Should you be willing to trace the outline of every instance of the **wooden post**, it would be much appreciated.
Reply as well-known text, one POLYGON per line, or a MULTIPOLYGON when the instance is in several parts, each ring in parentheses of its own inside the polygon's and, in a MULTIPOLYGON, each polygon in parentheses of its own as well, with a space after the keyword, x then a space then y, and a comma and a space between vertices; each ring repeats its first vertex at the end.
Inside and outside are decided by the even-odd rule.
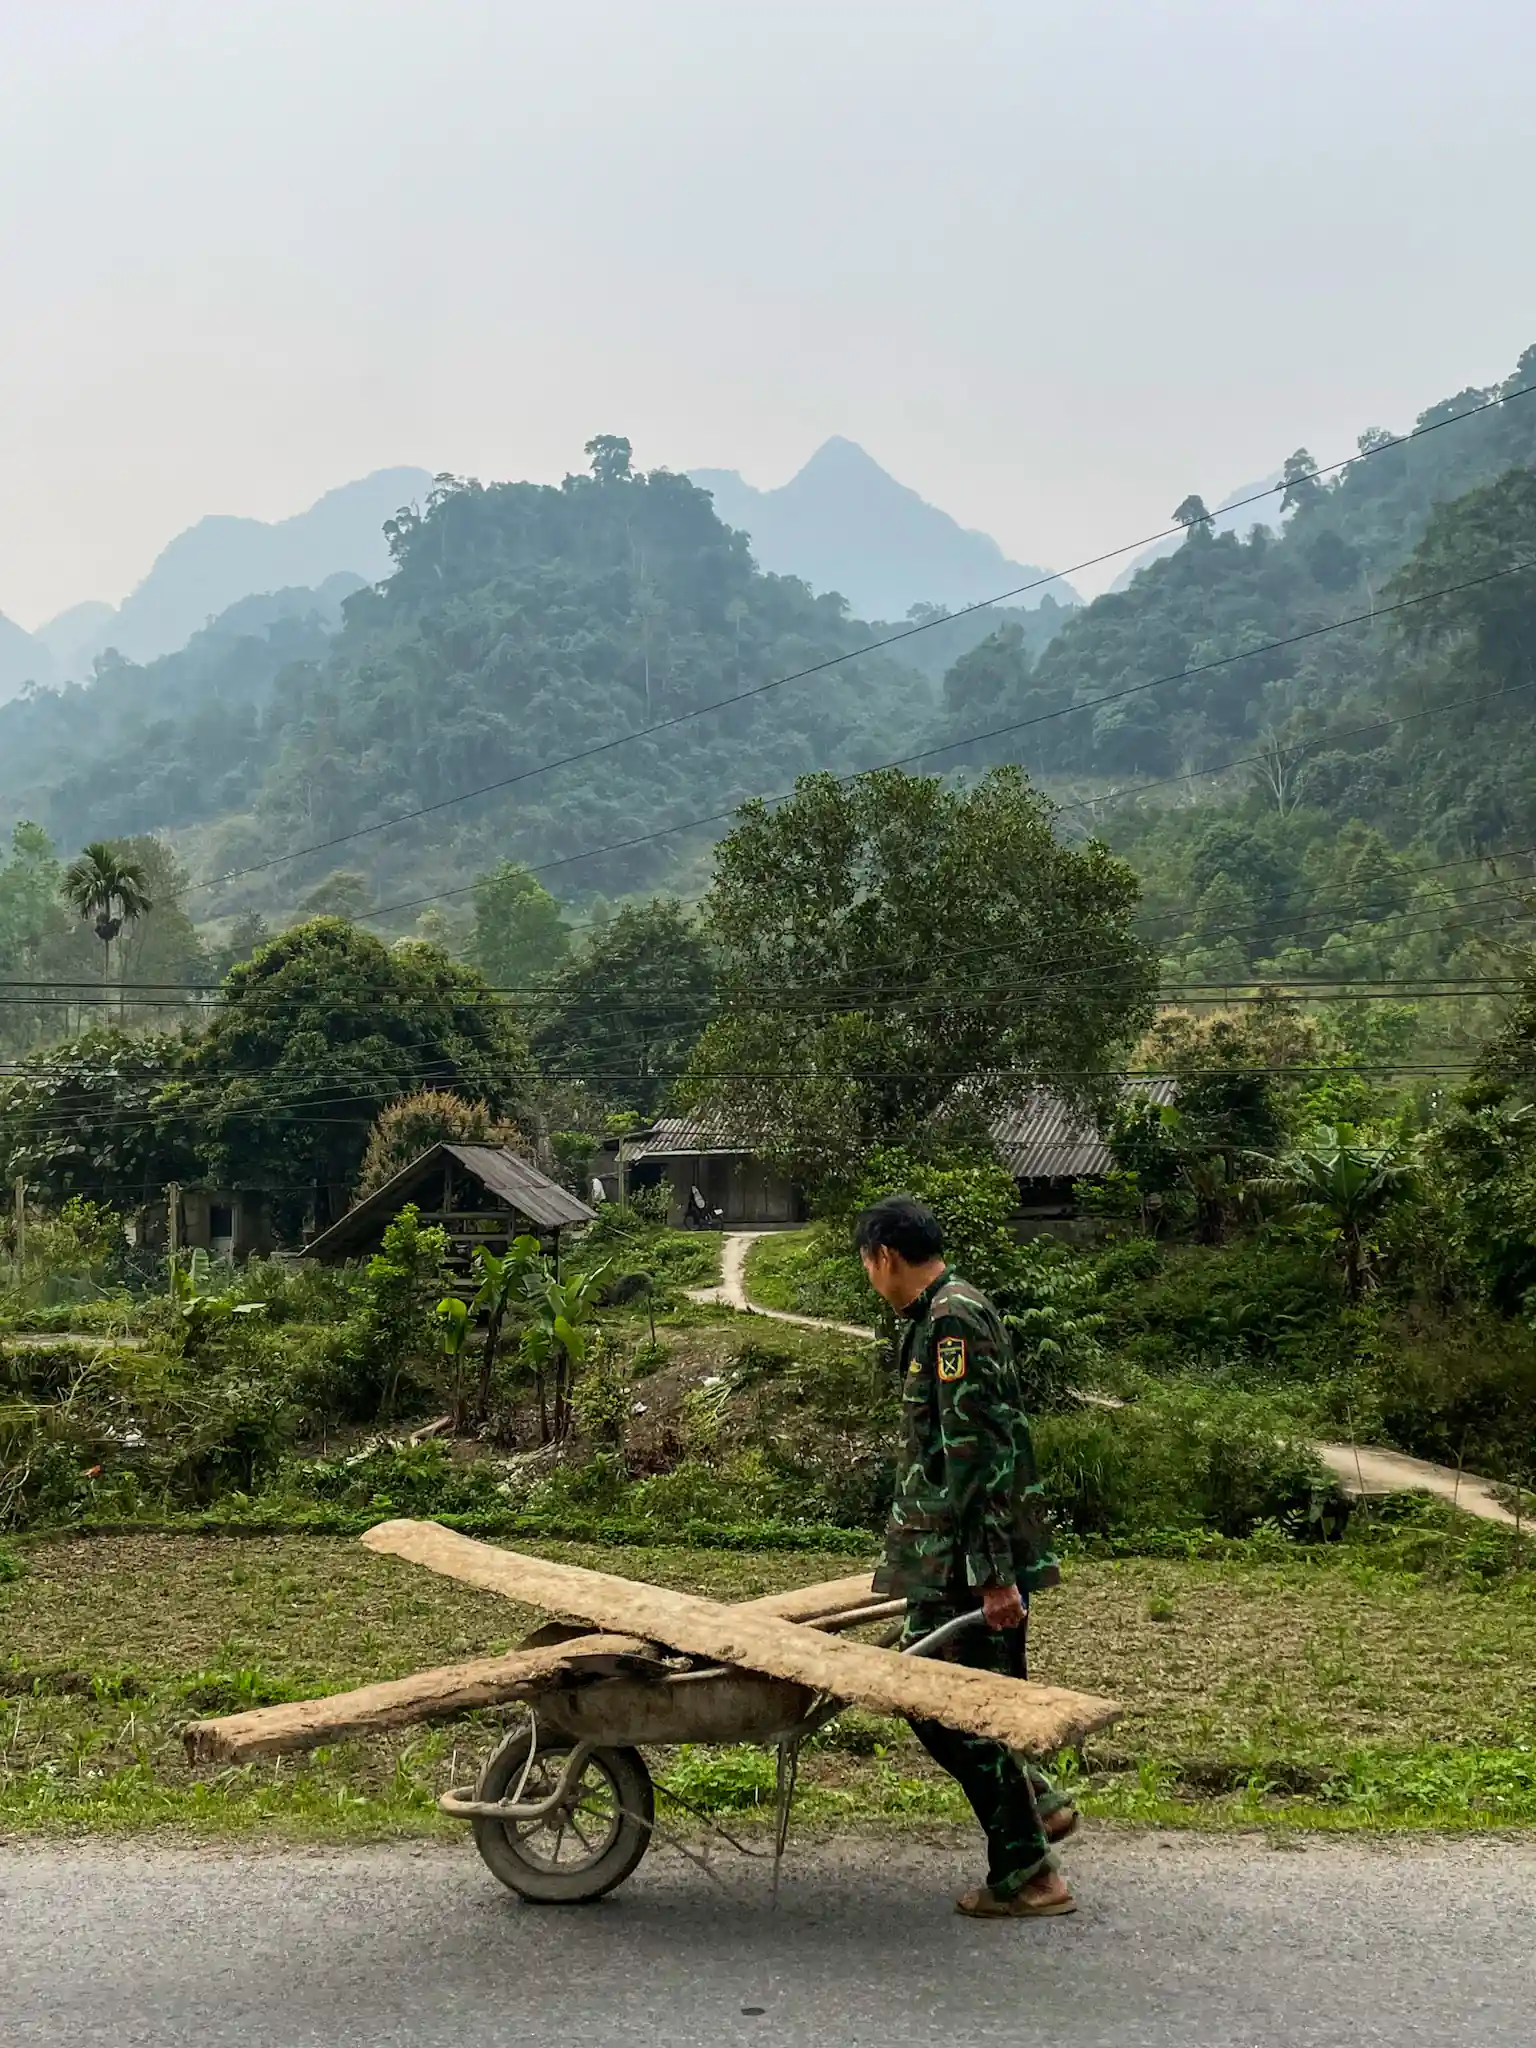
POLYGON ((167 1207, 167 1243, 168 1267, 174 1271, 179 1245, 180 1199, 181 1191, 180 1184, 173 1181, 167 1185, 166 1193, 167 1207))
POLYGON ((18 1175, 14 1182, 15 1232, 15 1254, 18 1271, 23 1264, 25 1251, 25 1198, 26 1186, 24 1178, 18 1175))

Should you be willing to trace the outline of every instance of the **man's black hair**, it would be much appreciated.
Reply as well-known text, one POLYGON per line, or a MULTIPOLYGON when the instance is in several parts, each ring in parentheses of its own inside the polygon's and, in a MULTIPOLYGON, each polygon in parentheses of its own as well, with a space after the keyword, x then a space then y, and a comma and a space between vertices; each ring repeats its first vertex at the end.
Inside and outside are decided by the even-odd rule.
POLYGON ((882 1198, 861 1212, 854 1226, 854 1244, 859 1253, 873 1253, 882 1248, 889 1249, 911 1265, 920 1265, 943 1255, 943 1232, 935 1215, 927 1205, 911 1195, 895 1194, 882 1198))

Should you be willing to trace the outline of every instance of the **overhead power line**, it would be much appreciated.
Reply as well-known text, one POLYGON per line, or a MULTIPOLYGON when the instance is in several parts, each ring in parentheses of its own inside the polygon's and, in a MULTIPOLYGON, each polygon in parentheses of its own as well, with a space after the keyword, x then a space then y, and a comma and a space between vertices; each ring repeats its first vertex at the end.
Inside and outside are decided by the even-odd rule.
MULTIPOLYGON (((834 778, 844 784, 869 774, 902 767, 1029 730, 1065 717, 1087 714, 1149 692, 1225 670, 1237 664, 1362 625, 1536 569, 1536 563, 1522 561, 1462 582, 1311 628, 1085 700, 898 755, 834 778)), ((743 798, 723 809, 527 867, 526 872, 537 877, 590 859, 631 851, 669 836, 735 818, 747 801, 770 805, 787 801, 794 791, 763 797, 743 798)), ((364 913, 367 922, 473 893, 476 882, 387 904, 364 913)))

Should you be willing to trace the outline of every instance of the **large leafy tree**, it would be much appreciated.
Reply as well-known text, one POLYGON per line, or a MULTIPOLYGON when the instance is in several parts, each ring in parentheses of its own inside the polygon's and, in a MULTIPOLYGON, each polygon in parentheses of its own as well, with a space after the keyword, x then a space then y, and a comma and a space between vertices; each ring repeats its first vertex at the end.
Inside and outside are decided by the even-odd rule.
POLYGON ((199 1163, 191 1132, 168 1108, 163 1097, 186 1052, 183 1037, 98 1027, 23 1059, 14 1077, 0 1084, 0 1130, 4 1135, 5 1178, 20 1177, 55 1204, 77 1195, 123 1208, 156 1200, 167 1181, 194 1177, 199 1163))
POLYGON ((526 1038, 511 1012, 490 991, 482 975, 417 942, 391 947, 339 919, 323 918, 287 931, 228 974, 219 1010, 190 1048, 166 1104, 199 1129, 208 1169, 229 1184, 271 1190, 292 1225, 310 1210, 321 1225, 341 1211, 357 1181, 372 1125, 390 1100, 426 1087, 449 1089, 500 1112, 515 1112, 532 1069, 526 1038))
POLYGON ((475 924, 469 947, 470 957, 494 984, 511 987, 548 974, 563 962, 569 946, 569 934, 558 903, 524 867, 506 860, 478 880, 474 889, 475 924))
POLYGON ((1138 890, 1132 872, 1098 843, 1069 849, 1053 835, 1051 807, 1017 769, 999 769, 968 792, 891 769, 843 783, 830 776, 807 777, 782 807, 750 803, 719 849, 704 923, 722 958, 722 1014, 700 1041, 685 1093, 763 1151, 809 1179, 851 1173, 875 1144, 932 1145, 935 1119, 973 1124, 1034 1081, 1052 1083, 1080 1099, 1105 1089, 1104 1070, 1150 1018, 1156 965, 1130 926, 1138 890))
POLYGON ((547 1073, 586 1082, 601 1096, 617 1105, 651 1115, 683 1068, 714 1007, 714 969, 704 937, 681 905, 659 898, 646 905, 630 905, 593 931, 585 946, 554 979, 535 1045, 547 1073))

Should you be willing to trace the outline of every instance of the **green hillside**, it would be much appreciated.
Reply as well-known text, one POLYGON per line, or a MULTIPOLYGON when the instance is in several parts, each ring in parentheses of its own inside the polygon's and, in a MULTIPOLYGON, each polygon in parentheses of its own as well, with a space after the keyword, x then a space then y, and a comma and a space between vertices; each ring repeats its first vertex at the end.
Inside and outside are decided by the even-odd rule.
MULTIPOLYGON (((1216 536, 1190 499, 1186 543, 1092 606, 947 618, 906 644, 842 664, 874 631, 795 577, 768 575, 687 478, 633 470, 625 441, 592 442, 592 471, 555 487, 440 479, 425 508, 388 522, 393 575, 337 605, 335 592, 247 601, 159 662, 107 664, 92 684, 0 706, 0 810, 39 821, 64 850, 92 837, 169 832, 194 883, 242 870, 237 882, 187 899, 199 921, 255 910, 283 919, 335 870, 356 871, 332 906, 378 913, 382 930, 412 929, 424 898, 464 910, 473 879, 508 859, 538 868, 559 898, 576 903, 698 882, 725 816, 745 795, 785 791, 808 770, 850 771, 938 747, 926 765, 959 772, 1019 760, 1064 801, 1069 831, 1091 822, 1144 868, 1153 910, 1188 954, 1200 897, 1222 879, 1204 914, 1207 935, 1256 918, 1264 888, 1190 853, 1201 820, 1234 811, 1269 842, 1271 909, 1307 888, 1312 842, 1356 822, 1398 850, 1445 858, 1536 836, 1527 753, 1526 636, 1531 580, 1510 576, 1496 590, 1502 626, 1433 593, 1510 561, 1530 535, 1523 490, 1536 450, 1535 351, 1498 388, 1465 391, 1422 414, 1415 436, 1363 433, 1360 458, 1321 480, 1299 450, 1272 530, 1216 536), (1099 801, 1128 785, 1154 785, 1143 802, 1099 801)), ((1278 931, 1265 930, 1243 960, 1277 958, 1278 931)))

